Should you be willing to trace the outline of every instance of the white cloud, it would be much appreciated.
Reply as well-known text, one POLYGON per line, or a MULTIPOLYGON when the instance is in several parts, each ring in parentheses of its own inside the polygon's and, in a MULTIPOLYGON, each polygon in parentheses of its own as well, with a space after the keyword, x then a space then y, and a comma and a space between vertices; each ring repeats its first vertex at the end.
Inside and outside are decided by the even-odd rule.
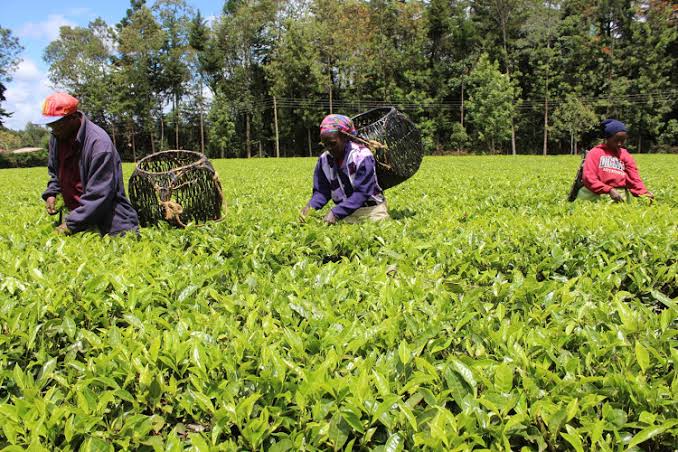
POLYGON ((25 58, 19 65, 18 71, 14 74, 13 81, 7 84, 7 90, 5 93, 6 100, 2 105, 5 110, 14 114, 9 118, 5 118, 5 127, 16 130, 22 130, 28 122, 35 120, 40 114, 40 106, 45 97, 54 91, 51 86, 46 73, 40 72, 36 65, 32 60, 25 58))
POLYGON ((94 15, 90 7, 76 7, 74 8, 69 9, 67 14, 68 16, 83 17, 93 17, 94 15))
POLYGON ((16 34, 27 49, 24 54, 24 58, 13 75, 13 80, 6 85, 7 89, 5 93, 6 101, 2 103, 3 110, 14 113, 11 118, 4 118, 4 125, 9 128, 17 130, 23 129, 26 123, 36 119, 40 114, 41 101, 48 95, 55 91, 47 78, 46 68, 40 63, 38 49, 43 48, 50 42, 58 38, 60 27, 65 26, 77 27, 75 20, 81 22, 83 18, 88 19, 95 18, 92 9, 85 7, 77 7, 65 10, 64 14, 50 14, 43 20, 35 22, 27 22, 17 28, 16 34))
POLYGON ((21 26, 16 34, 21 38, 38 39, 44 39, 52 41, 58 38, 59 34, 59 30, 61 26, 75 26, 76 24, 60 14, 49 14, 46 20, 39 22, 28 22, 21 26))
POLYGON ((33 61, 25 58, 19 64, 17 70, 13 75, 12 79, 25 81, 36 80, 42 77, 42 75, 33 61))

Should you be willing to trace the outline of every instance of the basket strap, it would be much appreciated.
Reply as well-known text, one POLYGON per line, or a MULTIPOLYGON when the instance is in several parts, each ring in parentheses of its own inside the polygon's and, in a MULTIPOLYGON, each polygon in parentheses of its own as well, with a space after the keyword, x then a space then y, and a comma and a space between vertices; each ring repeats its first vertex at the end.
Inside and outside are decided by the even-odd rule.
POLYGON ((340 131, 340 133, 352 140, 360 143, 370 148, 373 152, 378 149, 382 149, 387 150, 388 146, 379 142, 378 141, 364 138, 357 135, 353 135, 343 131, 340 131))
POLYGON ((388 146, 379 142, 380 141, 365 138, 355 135, 350 134, 343 131, 339 133, 341 133, 350 139, 357 142, 362 144, 369 148, 374 155, 378 165, 383 167, 388 170, 392 170, 392 166, 388 162, 388 146), (376 159, 376 152, 382 149, 384 158, 387 161, 382 162, 376 159))
POLYGON ((163 215, 166 220, 175 224, 185 229, 186 225, 181 221, 180 216, 183 212, 183 207, 178 203, 169 199, 168 201, 162 201, 160 203, 164 210, 163 215))
POLYGON ((212 178, 213 182, 217 189, 219 199, 221 204, 223 205, 223 191, 221 186, 220 179, 215 169, 212 178))

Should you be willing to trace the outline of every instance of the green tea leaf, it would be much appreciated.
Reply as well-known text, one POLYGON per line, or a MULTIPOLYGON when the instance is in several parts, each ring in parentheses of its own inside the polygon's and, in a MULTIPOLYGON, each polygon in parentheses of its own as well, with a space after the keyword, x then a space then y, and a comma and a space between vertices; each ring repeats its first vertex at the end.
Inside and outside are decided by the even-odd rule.
POLYGON ((576 452, 584 452, 583 441, 582 443, 581 437, 577 430, 572 427, 569 424, 565 426, 567 433, 561 432, 560 435, 567 440, 568 443, 574 448, 576 452))
POLYGON ((501 364, 495 368, 494 383, 495 387, 498 391, 506 393, 510 392, 513 387, 513 371, 511 367, 505 364, 501 364))
POLYGON ((635 342, 635 351, 636 359, 643 372, 646 372, 650 365, 650 360, 649 355, 647 351, 639 342, 635 342))
POLYGON ((664 423, 660 426, 651 426, 644 429, 639 432, 635 435, 633 437, 628 445, 628 448, 631 448, 641 444, 646 441, 662 433, 678 424, 678 420, 672 420, 664 423))
POLYGON ((450 358, 449 360, 452 369, 460 375, 463 379, 471 388, 475 390, 477 385, 476 381, 470 368, 469 368, 464 364, 460 361, 455 358, 450 358))

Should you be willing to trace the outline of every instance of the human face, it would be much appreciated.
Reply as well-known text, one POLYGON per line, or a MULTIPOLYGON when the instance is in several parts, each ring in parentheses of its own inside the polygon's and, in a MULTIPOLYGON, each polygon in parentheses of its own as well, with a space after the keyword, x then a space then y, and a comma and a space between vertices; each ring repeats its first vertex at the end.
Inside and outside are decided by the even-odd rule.
POLYGON ((618 132, 614 135, 608 138, 607 139, 606 143, 609 148, 616 151, 624 146, 625 142, 627 138, 627 133, 622 131, 623 132, 618 132))
POLYGON ((346 138, 337 132, 334 132, 321 135, 321 141, 323 145, 335 158, 339 158, 343 157, 343 155, 346 143, 346 138))
POLYGON ((62 118, 55 122, 48 124, 52 134, 58 139, 66 139, 73 138, 79 129, 81 122, 80 113, 73 113, 62 118))

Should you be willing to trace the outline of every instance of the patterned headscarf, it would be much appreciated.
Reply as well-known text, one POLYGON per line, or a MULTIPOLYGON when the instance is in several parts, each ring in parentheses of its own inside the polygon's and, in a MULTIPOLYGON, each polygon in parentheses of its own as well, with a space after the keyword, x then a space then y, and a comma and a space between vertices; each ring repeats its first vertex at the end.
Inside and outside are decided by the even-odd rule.
POLYGON ((332 114, 325 117, 321 123, 320 128, 320 134, 322 135, 337 132, 343 132, 348 134, 355 135, 356 134, 356 130, 352 121, 349 117, 342 115, 336 114, 332 114))

